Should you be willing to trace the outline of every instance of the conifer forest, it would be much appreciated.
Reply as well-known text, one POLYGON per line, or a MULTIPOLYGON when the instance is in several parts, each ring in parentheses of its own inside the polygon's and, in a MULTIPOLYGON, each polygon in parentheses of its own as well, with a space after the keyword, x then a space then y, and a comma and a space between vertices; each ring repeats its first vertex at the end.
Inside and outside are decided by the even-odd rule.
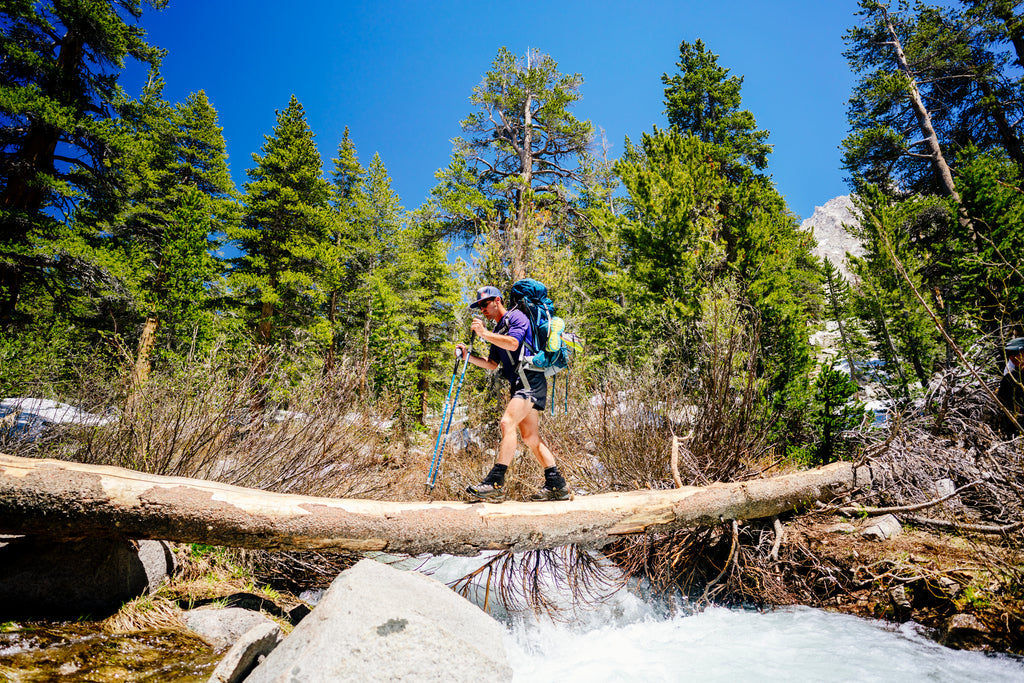
MULTIPOLYGON (((773 143, 743 99, 744 79, 710 43, 683 41, 661 76, 664 115, 611 159, 600 143, 599 124, 576 116, 588 74, 562 72, 556 54, 497 45, 470 93, 449 159, 439 159, 430 196, 420 206, 404 206, 382 157, 357 149, 349 129, 324 159, 300 99, 281 102, 260 151, 243 160, 245 182, 232 181, 223 129, 200 81, 181 103, 165 100, 161 48, 147 40, 146 17, 174 0, 10 1, 0 7, 0 399, 31 397, 63 403, 101 419, 24 438, 0 425, 0 452, 209 479, 281 492, 388 500, 419 500, 452 375, 455 345, 469 340, 473 291, 488 284, 507 292, 523 276, 544 282, 569 329, 585 341, 566 371, 554 376, 542 429, 577 494, 738 481, 845 461, 883 463, 897 473, 883 493, 846 503, 866 509, 919 505, 937 498, 931 481, 950 480, 966 507, 915 512, 923 526, 949 534, 973 526, 984 532, 985 587, 1005 617, 1005 650, 1024 649, 1023 566, 1003 554, 1019 552, 1024 504, 1023 406, 997 398, 1009 341, 1024 332, 1024 10, 1015 0, 861 0, 844 36, 845 57, 855 80, 841 152, 856 220, 845 228, 864 248, 837 264, 814 254, 816 243, 767 174, 773 143), (118 81, 128 64, 149 71, 141 92, 128 92, 118 81)), ((784 545, 788 571, 771 573, 780 556, 752 530, 722 527, 675 533, 613 548, 617 563, 661 586, 690 582, 724 601, 823 604, 841 590, 810 579, 822 567, 784 545)), ((455 499, 491 465, 506 384, 471 367, 435 499, 455 499)), ((520 452, 509 495, 525 497, 539 475, 528 453, 520 452)), ((261 564, 281 573, 282 560, 266 556, 261 564)), ((885 578, 914 575, 893 565, 885 578)))

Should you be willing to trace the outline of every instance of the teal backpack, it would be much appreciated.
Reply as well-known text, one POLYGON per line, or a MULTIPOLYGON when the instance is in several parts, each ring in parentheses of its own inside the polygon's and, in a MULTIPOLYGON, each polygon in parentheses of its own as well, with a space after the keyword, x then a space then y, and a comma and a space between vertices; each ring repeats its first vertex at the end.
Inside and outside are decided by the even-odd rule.
POLYGON ((515 282, 511 288, 510 301, 513 307, 525 313, 530 322, 533 334, 534 348, 528 351, 524 348, 522 359, 525 369, 531 370, 544 371, 546 376, 551 376, 566 368, 573 355, 583 350, 583 340, 576 335, 565 330, 565 321, 555 315, 556 311, 555 305, 549 297, 546 286, 534 279, 526 278, 515 282), (531 350, 533 355, 527 355, 531 350))

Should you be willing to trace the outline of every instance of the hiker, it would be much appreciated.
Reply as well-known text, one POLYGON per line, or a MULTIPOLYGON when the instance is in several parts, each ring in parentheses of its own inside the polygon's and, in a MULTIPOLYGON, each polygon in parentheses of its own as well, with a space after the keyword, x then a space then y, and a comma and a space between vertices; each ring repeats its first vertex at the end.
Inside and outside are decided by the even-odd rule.
MULTIPOLYGON (((1024 337, 1016 337, 1007 342, 1004 348, 1006 363, 1003 376, 999 385, 997 396, 1002 405, 1010 412, 1019 423, 1024 417, 1021 412, 1024 407, 1024 386, 1022 386, 1022 369, 1024 369, 1024 337)), ((1018 433, 1018 429, 1005 414, 1001 412, 1000 421, 1003 432, 1008 436, 1013 437, 1018 433)))
MULTIPOLYGON (((544 469, 545 483, 530 499, 536 501, 569 499, 570 493, 565 480, 558 470, 553 454, 539 436, 539 415, 545 408, 547 396, 547 382, 545 373, 523 369, 521 361, 525 347, 532 350, 534 342, 530 323, 525 313, 515 308, 506 310, 500 291, 491 285, 477 289, 477 298, 469 308, 480 310, 486 318, 496 323, 493 331, 489 331, 482 320, 474 318, 471 331, 491 345, 488 357, 469 356, 469 362, 488 371, 496 370, 500 365, 503 376, 509 381, 511 397, 500 420, 502 438, 497 461, 480 484, 468 486, 467 492, 481 500, 501 501, 504 497, 505 476, 518 446, 517 428, 524 442, 544 469)), ((465 354, 465 344, 458 344, 459 354, 465 354)))

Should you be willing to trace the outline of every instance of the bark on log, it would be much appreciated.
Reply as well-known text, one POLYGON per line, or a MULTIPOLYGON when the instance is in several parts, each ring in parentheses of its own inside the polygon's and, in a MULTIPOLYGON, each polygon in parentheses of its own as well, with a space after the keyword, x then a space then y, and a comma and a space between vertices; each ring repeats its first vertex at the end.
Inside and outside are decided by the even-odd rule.
POLYGON ((620 535, 768 517, 817 501, 833 499, 838 493, 867 483, 864 470, 857 471, 847 462, 768 479, 667 490, 646 490, 575 497, 572 501, 489 504, 458 502, 397 502, 321 498, 254 490, 209 481, 151 475, 114 467, 0 455, 0 534, 37 534, 60 538, 110 535, 275 550, 368 551, 473 555, 488 549, 532 550, 574 544, 599 548, 620 535))

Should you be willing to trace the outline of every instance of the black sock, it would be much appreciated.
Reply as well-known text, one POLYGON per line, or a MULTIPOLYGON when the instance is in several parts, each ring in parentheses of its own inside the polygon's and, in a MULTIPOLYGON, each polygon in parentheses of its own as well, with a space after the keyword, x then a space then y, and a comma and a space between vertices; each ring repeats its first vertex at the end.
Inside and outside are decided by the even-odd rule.
POLYGON ((545 486, 551 489, 562 488, 566 488, 566 482, 564 478, 560 473, 556 465, 544 469, 545 481, 545 486))
POLYGON ((482 483, 503 487, 508 466, 496 462, 484 479, 482 483))

